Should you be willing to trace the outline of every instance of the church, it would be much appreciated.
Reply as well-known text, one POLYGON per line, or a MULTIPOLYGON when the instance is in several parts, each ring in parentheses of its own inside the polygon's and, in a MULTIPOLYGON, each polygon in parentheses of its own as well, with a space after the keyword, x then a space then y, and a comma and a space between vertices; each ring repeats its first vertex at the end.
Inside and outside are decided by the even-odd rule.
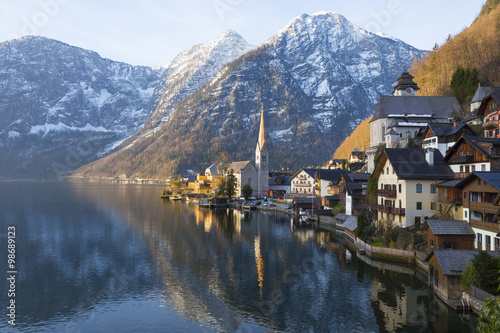
POLYGON ((269 152, 266 137, 263 109, 261 112, 260 126, 258 140, 255 152, 255 162, 245 161, 232 162, 227 166, 227 170, 232 169, 235 176, 236 176, 238 185, 236 196, 241 196, 241 190, 244 184, 249 183, 252 187, 253 191, 253 195, 260 196, 264 196, 268 194, 269 190, 269 152))
POLYGON ((266 137, 263 109, 261 112, 260 126, 258 140, 255 152, 255 162, 249 161, 238 161, 225 164, 221 162, 215 163, 207 168, 203 174, 199 174, 195 183, 195 193, 214 194, 219 180, 223 177, 224 173, 232 170, 237 180, 237 185, 236 196, 242 196, 242 188, 246 183, 250 184, 253 190, 253 195, 258 196, 266 196, 269 192, 269 152, 266 137), (203 191, 204 187, 207 191, 203 191))

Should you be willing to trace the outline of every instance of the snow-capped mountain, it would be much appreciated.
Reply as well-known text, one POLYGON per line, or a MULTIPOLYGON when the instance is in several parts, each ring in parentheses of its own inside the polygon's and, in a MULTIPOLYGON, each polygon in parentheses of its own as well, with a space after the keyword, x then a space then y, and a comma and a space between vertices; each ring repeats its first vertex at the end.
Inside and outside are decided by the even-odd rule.
POLYGON ((183 52, 173 60, 169 66, 154 69, 147 67, 130 65, 101 58, 97 53, 41 37, 26 37, 0 44, 0 135, 0 177, 38 178, 54 178, 100 157, 143 128, 147 121, 149 125, 145 132, 161 124, 178 101, 195 91, 211 79, 220 68, 252 48, 234 31, 225 31, 218 39, 212 42, 197 45, 183 52))
POLYGON ((92 160, 121 141, 136 133, 149 118, 154 110, 154 105, 149 105, 152 95, 166 70, 130 65, 102 58, 97 53, 72 46, 48 38, 28 36, 0 44, 0 174, 23 178, 38 177, 53 177, 54 169, 67 171, 92 160))
MULTIPOLYGON (((318 13, 313 15, 301 15, 262 45, 226 65, 206 84, 178 102, 174 107, 159 107, 165 115, 164 124, 145 140, 139 140, 125 149, 80 170, 78 174, 111 175, 124 173, 130 176, 154 177, 182 173, 187 169, 201 170, 228 152, 233 160, 252 159, 256 143, 260 110, 264 110, 270 150, 271 166, 275 168, 281 166, 294 168, 317 164, 331 157, 334 151, 360 120, 373 113, 379 94, 391 94, 393 84, 401 73, 405 64, 412 64, 414 57, 421 58, 423 52, 399 40, 378 35, 359 28, 337 13, 318 13), (104 168, 108 171, 101 173, 96 171, 104 168)), ((165 100, 174 100, 175 92, 165 100)))
POLYGON ((168 65, 168 75, 165 83, 165 89, 157 106, 153 115, 146 125, 146 129, 156 128, 168 120, 178 102, 196 91, 216 76, 215 75, 223 66, 241 56, 255 47, 249 44, 237 33, 231 30, 226 30, 214 41, 206 43, 198 44, 184 51, 174 58, 172 62, 168 65))

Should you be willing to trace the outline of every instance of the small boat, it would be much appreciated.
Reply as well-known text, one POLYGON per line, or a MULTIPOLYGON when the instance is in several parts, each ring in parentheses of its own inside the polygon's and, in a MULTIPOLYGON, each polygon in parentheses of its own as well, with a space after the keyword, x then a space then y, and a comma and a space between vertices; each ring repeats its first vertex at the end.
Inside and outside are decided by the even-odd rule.
POLYGON ((174 201, 180 201, 184 199, 184 197, 180 196, 171 196, 170 199, 174 201))
POLYGON ((242 208, 247 210, 252 210, 256 209, 256 203, 254 202, 245 202, 242 204, 242 208))

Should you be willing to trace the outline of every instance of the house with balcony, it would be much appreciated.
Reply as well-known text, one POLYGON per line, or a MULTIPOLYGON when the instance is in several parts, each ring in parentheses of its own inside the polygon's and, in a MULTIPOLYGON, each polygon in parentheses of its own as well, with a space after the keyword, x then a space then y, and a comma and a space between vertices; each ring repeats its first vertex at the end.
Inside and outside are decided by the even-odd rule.
POLYGON ((370 174, 366 173, 343 173, 337 183, 338 185, 338 191, 339 198, 343 205, 344 205, 346 214, 351 215, 356 215, 360 212, 367 209, 367 203, 364 199, 366 196, 366 192, 368 181, 370 174))
POLYGON ((484 96, 477 112, 479 117, 483 119, 484 137, 491 138, 500 138, 500 105, 499 107, 500 99, 500 87, 493 87, 488 95, 484 96))
POLYGON ((475 247, 479 250, 496 251, 500 251, 500 207, 498 199, 500 192, 500 172, 473 172, 456 184, 456 187, 461 190, 462 194, 463 215, 463 219, 469 222, 476 235, 475 247))
POLYGON ((477 171, 500 171, 500 138, 485 138, 481 137, 464 135, 449 149, 444 159, 444 160, 454 172, 456 178, 462 178, 466 177, 471 173, 477 171))
POLYGON ((457 142, 460 137, 464 135, 473 136, 475 135, 474 131, 465 123, 429 123, 423 132, 422 136, 423 138, 422 148, 431 148, 438 149, 444 157, 448 150, 457 142))
POLYGON ((452 180, 444 181, 437 184, 438 196, 437 208, 438 208, 436 217, 447 220, 461 220, 463 217, 463 210, 461 192, 462 191, 455 186, 462 180, 460 179, 454 179, 452 180))
POLYGON ((291 194, 301 194, 312 195, 314 194, 315 180, 316 169, 310 168, 305 168, 298 171, 290 178, 291 188, 291 194))
POLYGON ((421 225, 428 218, 432 217, 437 212, 437 183, 454 179, 453 171, 443 162, 443 158, 439 150, 416 148, 418 149, 385 148, 371 177, 378 182, 377 205, 379 223, 399 226, 404 228, 421 225))

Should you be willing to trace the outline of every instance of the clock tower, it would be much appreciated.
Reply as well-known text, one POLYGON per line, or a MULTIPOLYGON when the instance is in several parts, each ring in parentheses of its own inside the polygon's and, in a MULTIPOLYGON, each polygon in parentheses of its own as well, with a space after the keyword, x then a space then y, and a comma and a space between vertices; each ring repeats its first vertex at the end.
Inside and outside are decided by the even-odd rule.
POLYGON ((261 116, 260 127, 257 146, 256 145, 255 158, 255 165, 257 170, 258 176, 258 186, 256 191, 257 195, 267 195, 269 188, 268 181, 269 183, 269 153, 267 144, 266 139, 265 127, 264 122, 264 113, 262 109, 261 116))
POLYGON ((417 96, 417 92, 420 88, 418 86, 413 80, 414 76, 412 76, 406 69, 406 65, 404 71, 398 79, 398 83, 397 84, 394 88, 393 93, 394 96, 417 96))

